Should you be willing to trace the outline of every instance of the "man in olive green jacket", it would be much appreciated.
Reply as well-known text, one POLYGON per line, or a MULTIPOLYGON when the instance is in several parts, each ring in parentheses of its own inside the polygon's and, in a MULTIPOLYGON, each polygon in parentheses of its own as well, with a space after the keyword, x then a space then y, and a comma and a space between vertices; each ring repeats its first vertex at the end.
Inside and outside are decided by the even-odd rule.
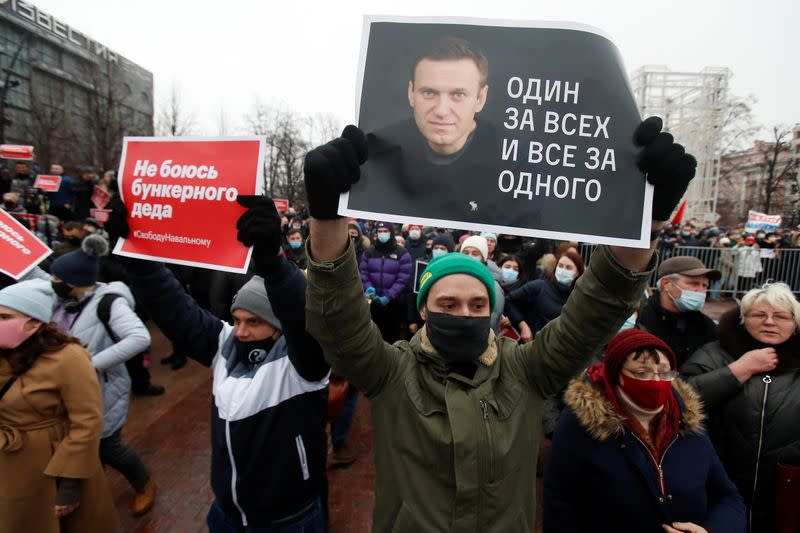
MULTIPOLYGON (((363 132, 349 125, 343 136, 310 152, 306 157, 305 178, 312 221, 308 249, 307 329, 318 341, 333 369, 345 376, 370 399, 374 427, 376 475, 376 502, 373 517, 373 531, 465 531, 530 532, 534 529, 536 462, 543 399, 561 389, 618 329, 635 308, 646 285, 653 262, 652 249, 599 247, 560 315, 539 333, 534 343, 523 345, 493 335, 487 324, 494 300, 481 270, 448 259, 449 270, 432 278, 420 300, 420 314, 428 322, 409 342, 385 343, 370 317, 345 219, 336 215, 337 196, 359 178, 359 165, 367 159, 363 132)), ((659 128, 650 118, 636 130, 645 157, 656 140, 662 146, 639 164, 656 185, 653 214, 655 220, 666 220, 694 174, 694 166, 659 128), (661 174, 675 178, 657 182, 661 174)), ((445 256, 431 263, 428 270, 449 257, 445 256)))

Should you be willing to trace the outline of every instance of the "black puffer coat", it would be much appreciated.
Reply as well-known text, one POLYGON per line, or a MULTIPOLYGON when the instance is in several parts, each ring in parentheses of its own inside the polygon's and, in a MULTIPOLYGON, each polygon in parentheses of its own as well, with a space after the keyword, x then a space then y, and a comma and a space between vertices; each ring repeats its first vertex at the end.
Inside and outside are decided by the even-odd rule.
POLYGON ((767 347, 751 337, 739 322, 739 309, 722 316, 718 332, 720 341, 710 343, 697 350, 679 370, 697 388, 707 409, 711 437, 729 476, 737 486, 747 505, 751 507, 752 533, 775 531, 775 501, 776 467, 779 462, 800 467, 800 339, 796 334, 782 345, 776 346, 780 362, 776 371, 754 376, 742 385, 727 366, 750 350, 767 347))

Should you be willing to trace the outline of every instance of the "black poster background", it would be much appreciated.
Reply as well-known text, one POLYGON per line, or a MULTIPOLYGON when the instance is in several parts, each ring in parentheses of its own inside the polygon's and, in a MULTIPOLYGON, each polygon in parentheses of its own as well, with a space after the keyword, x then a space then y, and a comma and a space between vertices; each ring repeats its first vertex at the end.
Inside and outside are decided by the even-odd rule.
POLYGON ((496 144, 481 153, 482 169, 443 179, 422 181, 381 165, 374 153, 362 168, 362 179, 352 188, 343 214, 402 222, 426 222, 445 227, 477 229, 493 228, 497 232, 525 235, 572 238, 610 243, 647 245, 643 227, 650 217, 645 215, 645 179, 635 166, 635 148, 631 140, 634 129, 641 120, 627 80, 627 76, 615 45, 600 34, 575 29, 372 21, 369 27, 367 50, 362 59, 363 80, 359 108, 359 125, 365 132, 379 135, 382 128, 414 118, 406 96, 412 62, 420 45, 445 35, 464 38, 485 53, 489 64, 487 104, 476 117, 494 127, 496 144), (545 112, 610 116, 607 139, 544 132, 545 112), (512 192, 500 192, 497 177, 504 170, 533 173, 531 189, 536 190, 536 173, 552 175, 550 196, 514 197, 512 192), (527 85, 528 78, 540 78, 543 98, 546 80, 562 81, 561 101, 523 104, 522 98, 511 98, 507 89, 509 78, 517 76, 527 85), (576 145, 574 168, 528 163, 528 141, 576 145), (560 175, 569 178, 597 179, 603 187, 600 199, 592 203, 584 195, 585 182, 577 188, 576 199, 554 197, 553 182, 560 175), (615 148, 616 171, 585 169, 587 147, 597 147, 602 155, 606 148, 615 148), (533 110, 535 131, 504 128, 508 107, 517 107, 520 121, 526 108, 533 110), (519 139, 518 161, 502 161, 502 138, 519 139), (580 83, 578 103, 563 103, 564 82, 580 83))

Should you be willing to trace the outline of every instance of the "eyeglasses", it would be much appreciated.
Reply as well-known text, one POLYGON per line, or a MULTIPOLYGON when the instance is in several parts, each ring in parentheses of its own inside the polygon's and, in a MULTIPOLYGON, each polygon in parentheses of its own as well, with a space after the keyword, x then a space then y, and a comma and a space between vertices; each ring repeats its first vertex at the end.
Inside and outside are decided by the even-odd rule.
POLYGON ((785 323, 794 321, 794 317, 792 315, 784 313, 777 313, 771 314, 763 312, 754 312, 746 315, 746 318, 754 321, 763 322, 771 317, 774 322, 781 322, 785 323))
POLYGON ((676 379, 680 374, 676 371, 655 372, 649 371, 630 371, 626 370, 631 376, 637 379, 647 381, 653 380, 672 381, 676 379))

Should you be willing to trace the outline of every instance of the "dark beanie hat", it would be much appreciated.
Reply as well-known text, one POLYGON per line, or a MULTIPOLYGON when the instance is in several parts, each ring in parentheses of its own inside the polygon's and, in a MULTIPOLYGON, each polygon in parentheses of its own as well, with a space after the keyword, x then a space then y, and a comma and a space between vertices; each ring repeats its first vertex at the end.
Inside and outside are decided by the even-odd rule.
POLYGON ((81 242, 81 248, 58 257, 51 265, 51 273, 72 286, 83 287, 94 285, 98 279, 100 258, 108 252, 109 244, 101 235, 89 235, 81 242))
POLYGON ((674 353, 666 343, 659 338, 645 331, 637 329, 628 329, 616 335, 607 346, 604 360, 606 376, 612 384, 617 384, 621 370, 629 354, 639 350, 649 348, 661 351, 668 359, 673 370, 676 366, 676 359, 674 353))
POLYGON ((432 243, 432 247, 437 245, 441 245, 445 246, 448 250, 448 252, 453 252, 455 248, 455 243, 450 233, 443 233, 437 234, 432 243))

